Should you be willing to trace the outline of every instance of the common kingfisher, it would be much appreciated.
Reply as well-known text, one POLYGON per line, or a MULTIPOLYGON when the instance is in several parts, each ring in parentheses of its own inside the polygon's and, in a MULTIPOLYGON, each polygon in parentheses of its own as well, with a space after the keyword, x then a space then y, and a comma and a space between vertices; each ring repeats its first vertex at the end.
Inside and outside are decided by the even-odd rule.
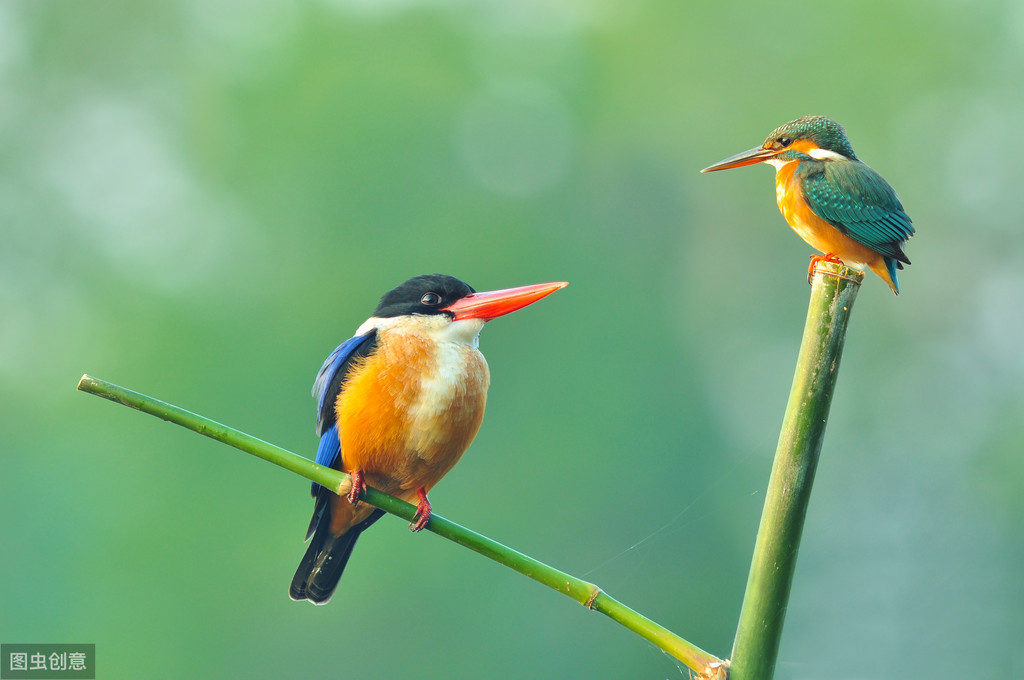
POLYGON ((776 199, 781 212, 794 231, 810 245, 825 254, 812 256, 808 275, 810 280, 814 266, 820 260, 839 262, 858 269, 868 267, 885 281, 896 295, 900 294, 897 271, 910 262, 903 250, 905 243, 916 232, 893 188, 875 171, 857 158, 842 126, 825 116, 805 116, 784 124, 771 132, 761 146, 725 159, 702 170, 707 172, 739 167, 760 162, 771 164, 776 168, 776 199))
POLYGON ((457 463, 474 438, 482 422, 490 379, 488 365, 478 348, 478 336, 485 322, 527 306, 568 284, 557 282, 479 293, 463 281, 443 274, 415 276, 384 295, 372 316, 327 357, 312 387, 318 410, 316 431, 320 438, 316 462, 348 473, 352 479, 352 491, 345 497, 314 483, 311 490, 316 503, 305 539, 312 539, 290 585, 290 598, 324 604, 332 597, 359 535, 383 515, 383 511, 358 502, 367 485, 418 505, 410 530, 419 531, 427 525, 432 511, 426 493, 457 463))

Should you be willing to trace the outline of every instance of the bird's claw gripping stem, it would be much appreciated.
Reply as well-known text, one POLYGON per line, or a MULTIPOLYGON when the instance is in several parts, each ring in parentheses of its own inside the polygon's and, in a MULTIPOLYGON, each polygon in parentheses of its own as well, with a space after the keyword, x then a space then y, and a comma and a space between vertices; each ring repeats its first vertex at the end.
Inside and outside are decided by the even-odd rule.
POLYGON ((832 253, 827 253, 823 255, 815 254, 810 256, 810 262, 808 270, 808 275, 807 279, 809 284, 812 282, 815 266, 822 261, 842 264, 842 261, 839 257, 832 253))
POLYGON ((349 473, 351 478, 351 489, 347 497, 348 500, 352 505, 354 509, 360 500, 365 495, 366 487, 364 476, 361 470, 354 470, 349 473))
POLYGON ((425 528, 429 521, 431 514, 431 505, 427 497, 425 489, 421 488, 417 491, 419 499, 416 511, 413 517, 413 521, 409 527, 411 532, 418 532, 425 528))

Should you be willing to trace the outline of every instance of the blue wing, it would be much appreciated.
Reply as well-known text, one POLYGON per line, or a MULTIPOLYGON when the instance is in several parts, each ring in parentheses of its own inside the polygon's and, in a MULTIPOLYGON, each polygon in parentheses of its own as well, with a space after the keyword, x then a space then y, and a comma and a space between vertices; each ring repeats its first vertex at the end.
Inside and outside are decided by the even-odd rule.
POLYGON ((813 212, 858 242, 899 263, 911 264, 902 249, 903 245, 916 231, 892 187, 878 173, 859 161, 843 162, 806 163, 802 180, 804 196, 813 212))
POLYGON ((364 344, 375 344, 376 329, 366 334, 352 337, 336 348, 325 360, 317 375, 311 392, 317 400, 317 411, 318 415, 316 428, 317 434, 323 435, 325 430, 334 419, 334 404, 342 382, 351 366, 352 360, 367 355, 373 347, 363 348, 364 344))
MULTIPOLYGON (((317 401, 317 419, 316 432, 321 435, 315 463, 335 468, 340 456, 340 446, 339 433, 335 409, 335 404, 344 382, 355 361, 370 354, 376 346, 376 329, 366 334, 353 337, 343 343, 328 356, 317 375, 312 392, 317 401)), ((311 494, 316 498, 319 485, 312 482, 311 494)))
POLYGON ((337 423, 335 423, 322 434, 320 440, 315 461, 317 464, 329 467, 333 467, 339 457, 340 451, 340 441, 337 423))

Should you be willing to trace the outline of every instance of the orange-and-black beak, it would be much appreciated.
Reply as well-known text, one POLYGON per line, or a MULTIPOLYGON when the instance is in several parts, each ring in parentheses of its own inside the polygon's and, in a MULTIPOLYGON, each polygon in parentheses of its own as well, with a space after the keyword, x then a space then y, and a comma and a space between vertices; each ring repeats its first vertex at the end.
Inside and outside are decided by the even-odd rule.
POLYGON ((702 173, 740 167, 765 161, 775 157, 781 151, 770 148, 765 148, 761 146, 749 150, 725 159, 701 170, 702 173))
POLYGON ((487 321, 520 309, 568 285, 568 282, 552 282, 486 292, 473 293, 460 299, 443 309, 452 313, 454 320, 473 319, 482 319, 487 321))

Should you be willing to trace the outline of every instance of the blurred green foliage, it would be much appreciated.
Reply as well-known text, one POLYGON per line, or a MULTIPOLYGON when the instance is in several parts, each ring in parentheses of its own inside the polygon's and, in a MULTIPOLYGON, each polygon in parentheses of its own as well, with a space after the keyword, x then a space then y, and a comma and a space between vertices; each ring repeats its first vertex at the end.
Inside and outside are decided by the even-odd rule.
POLYGON ((209 441, 73 391, 83 371, 147 392, 309 456, 315 451, 311 381, 324 356, 359 325, 384 291, 412 275, 441 270, 488 289, 566 278, 569 289, 485 329, 481 340, 494 377, 487 417, 476 443, 432 497, 436 511, 589 580, 710 651, 728 655, 806 306, 806 247, 779 216, 767 167, 701 177, 699 167, 757 144, 774 126, 800 115, 822 112, 845 124, 856 152, 895 185, 918 228, 899 299, 869 277, 853 318, 788 614, 777 676, 804 678, 921 677, 1024 677, 1024 477, 1021 183, 1024 14, 1015 3, 913 2, 815 3, 385 0, 133 2, 7 1, 0 10, 0 642, 96 642, 100 677, 405 677, 556 678, 687 677, 670 659, 606 621, 473 554, 387 518, 363 538, 334 601, 318 609, 286 598, 311 507, 306 482, 209 441))

